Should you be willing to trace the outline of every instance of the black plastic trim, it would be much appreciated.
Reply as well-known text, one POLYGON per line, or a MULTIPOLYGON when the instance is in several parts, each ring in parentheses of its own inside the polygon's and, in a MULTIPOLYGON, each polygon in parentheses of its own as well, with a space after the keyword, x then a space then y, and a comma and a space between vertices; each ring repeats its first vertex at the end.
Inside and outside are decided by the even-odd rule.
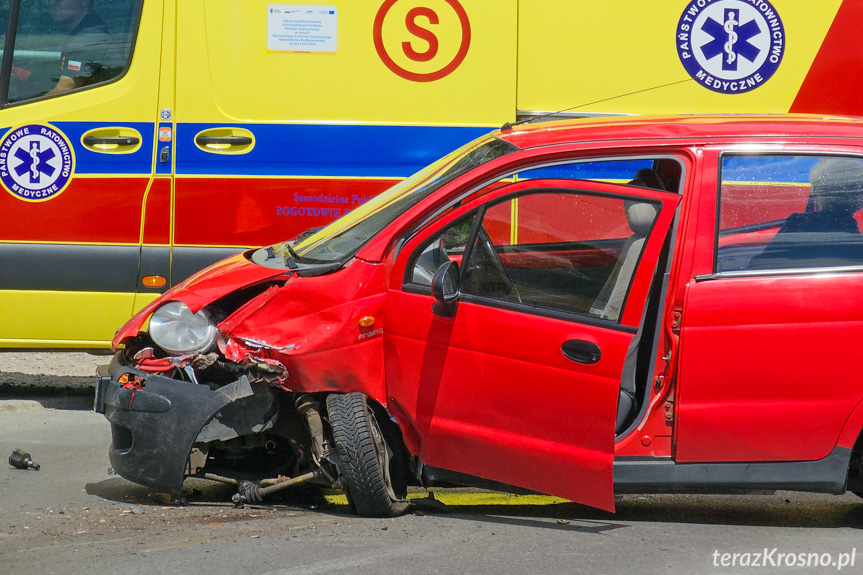
POLYGON ((602 355, 601 348, 593 342, 585 340, 568 340, 562 344, 561 349, 563 354, 569 359, 576 362, 590 365, 598 363, 602 355))
POLYGON ((0 289, 11 290, 43 290, 135 293, 136 289, 140 250, 140 246, 46 244, 0 243, 0 289))
POLYGON ((154 489, 179 494, 183 483, 186 463, 192 445, 206 423, 224 407, 251 394, 251 387, 245 376, 214 391, 210 387, 141 372, 125 364, 121 351, 113 357, 109 369, 100 368, 98 372, 98 388, 95 408, 98 413, 103 413, 110 423, 114 442, 109 452, 110 465, 124 478, 154 489), (123 373, 133 373, 145 380, 145 389, 124 387, 117 381, 123 373))
POLYGON ((172 256, 171 285, 176 285, 197 272, 221 260, 245 251, 245 248, 215 247, 174 247, 172 256))
POLYGON ((166 278, 166 280, 170 278, 171 255, 171 248, 168 246, 144 246, 141 250, 137 287, 137 291, 147 293, 161 293, 168 289, 168 285, 157 287, 148 286, 141 283, 143 277, 150 276, 160 276, 166 278))
POLYGON ((845 492, 852 449, 837 447, 823 459, 812 461, 747 462, 719 463, 677 463, 669 458, 616 458, 613 467, 615 493, 735 493, 751 490, 784 490, 838 494, 845 492))

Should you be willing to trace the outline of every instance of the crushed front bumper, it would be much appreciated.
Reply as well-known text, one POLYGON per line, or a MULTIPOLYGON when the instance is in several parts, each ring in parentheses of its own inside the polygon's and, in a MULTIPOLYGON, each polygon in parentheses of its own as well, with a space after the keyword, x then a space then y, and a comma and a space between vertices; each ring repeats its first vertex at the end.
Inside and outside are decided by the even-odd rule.
POLYGON ((125 364, 124 356, 119 351, 108 365, 100 366, 97 371, 94 410, 105 415, 111 425, 112 445, 109 453, 112 466, 118 474, 129 480, 163 492, 179 494, 184 479, 188 456, 203 427, 223 408, 244 398, 251 398, 255 393, 247 377, 243 376, 234 382, 214 390, 207 386, 177 380, 141 371, 125 364), (135 375, 144 382, 143 387, 119 383, 123 374, 135 375))

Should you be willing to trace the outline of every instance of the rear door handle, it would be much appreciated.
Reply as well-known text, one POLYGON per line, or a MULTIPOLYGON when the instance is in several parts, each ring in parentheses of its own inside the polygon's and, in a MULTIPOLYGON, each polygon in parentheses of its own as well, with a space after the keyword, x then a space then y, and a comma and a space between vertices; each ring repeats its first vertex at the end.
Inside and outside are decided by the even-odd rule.
POLYGON ((255 142, 254 134, 248 129, 237 127, 220 127, 216 128, 210 128, 197 133, 194 138, 195 145, 201 150, 209 153, 235 155, 248 153, 254 148, 255 142))
POLYGON ((601 358, 601 350, 598 345, 592 342, 583 340, 570 340, 562 343, 562 353, 568 358, 576 362, 590 365, 598 363, 601 358))

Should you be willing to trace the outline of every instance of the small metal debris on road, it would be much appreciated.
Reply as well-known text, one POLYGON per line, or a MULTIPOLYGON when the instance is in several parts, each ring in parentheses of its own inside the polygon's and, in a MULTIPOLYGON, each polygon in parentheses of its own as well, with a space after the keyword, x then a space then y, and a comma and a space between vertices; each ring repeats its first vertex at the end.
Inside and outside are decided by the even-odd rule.
POLYGON ((32 461, 30 454, 21 450, 16 448, 13 451, 9 458, 9 464, 13 467, 24 470, 29 469, 40 470, 40 465, 32 461))

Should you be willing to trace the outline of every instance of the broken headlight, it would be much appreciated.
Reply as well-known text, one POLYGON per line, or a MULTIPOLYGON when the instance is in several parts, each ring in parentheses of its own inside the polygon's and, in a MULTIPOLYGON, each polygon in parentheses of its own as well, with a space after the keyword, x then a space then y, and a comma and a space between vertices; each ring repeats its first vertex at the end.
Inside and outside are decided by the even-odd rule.
POLYGON ((150 336, 157 345, 167 352, 176 355, 183 355, 204 352, 212 346, 217 336, 217 329, 207 312, 203 309, 193 314, 185 303, 174 301, 165 304, 158 308, 150 318, 149 329, 150 336))

